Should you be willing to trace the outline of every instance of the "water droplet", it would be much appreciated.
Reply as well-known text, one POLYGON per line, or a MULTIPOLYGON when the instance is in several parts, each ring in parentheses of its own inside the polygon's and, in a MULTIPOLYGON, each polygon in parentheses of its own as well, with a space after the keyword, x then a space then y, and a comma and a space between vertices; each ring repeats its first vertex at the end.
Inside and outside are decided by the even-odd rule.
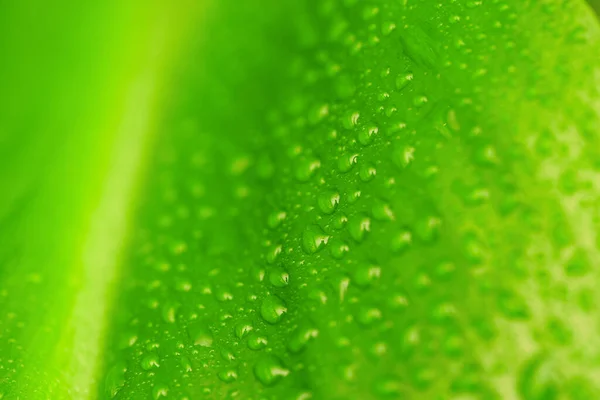
POLYGON ((391 244, 391 248, 393 252, 399 253, 404 252, 411 245, 412 241, 412 233, 407 230, 402 230, 395 234, 392 239, 391 244))
POLYGON ((319 194, 317 202, 318 202, 319 210, 325 214, 332 214, 336 209, 338 205, 340 200, 340 196, 339 192, 331 190, 327 190, 319 194))
POLYGON ((251 270, 251 278, 258 282, 262 282, 264 280, 266 272, 264 267, 254 266, 251 270))
POLYGON ((413 105, 417 107, 421 107, 425 105, 428 101, 428 99, 426 96, 422 95, 418 96, 416 96, 413 100, 413 105))
POLYGON ((125 373, 128 369, 124 363, 119 363, 110 368, 110 369, 106 376, 105 383, 105 391, 111 398, 115 397, 125 384, 125 373))
POLYGON ((274 324, 278 323, 282 319, 284 314, 287 312, 287 308, 284 302, 278 296, 274 295, 268 295, 263 301, 260 310, 261 315, 264 320, 269 323, 274 324))
POLYGON ((346 224, 348 220, 348 218, 345 214, 341 213, 339 215, 335 216, 332 222, 334 227, 339 230, 340 229, 342 229, 346 224))
POLYGON ((346 201, 350 204, 354 204, 359 200, 362 193, 360 190, 356 189, 349 188, 347 193, 346 194, 346 201))
POLYGON ((242 322, 237 323, 235 327, 235 334, 240 340, 244 337, 254 329, 252 325, 249 321, 240 321, 242 322))
POLYGON ((187 280, 178 280, 175 287, 177 291, 184 292, 189 292, 192 288, 192 283, 187 280))
POLYGON ((183 355, 180 359, 180 363, 183 370, 183 371, 187 372, 191 372, 192 370, 192 366, 190 361, 188 357, 184 356, 183 355))
POLYGON ((360 287, 366 287, 370 286, 374 283, 380 278, 381 274, 381 268, 378 266, 365 264, 367 265, 361 265, 357 267, 353 275, 353 282, 360 287))
POLYGON ((334 239, 331 244, 330 247, 330 254, 331 254, 333 258, 338 259, 338 260, 343 258, 349 251, 350 250, 349 246, 345 243, 338 239, 334 239))
POLYGON ((302 243, 304 251, 309 254, 313 254, 315 253, 326 245, 329 239, 329 236, 325 234, 319 226, 315 225, 309 225, 304 231, 302 237, 302 243))
POLYGON ((413 353, 420 344, 421 342, 421 334, 419 328, 415 325, 409 325, 405 330, 402 336, 401 341, 401 348, 404 354, 408 355, 413 353))
POLYGON ((393 32, 396 28, 396 24, 392 22, 384 22, 381 29, 382 35, 387 36, 393 32))
POLYGON ((366 163, 361 166, 359 173, 360 178, 363 182, 367 182, 372 180, 376 175, 376 169, 373 163, 366 163))
POLYGON ((236 358, 234 354, 229 348, 225 347, 224 347, 220 349, 220 353, 222 358, 227 361, 232 361, 236 358))
POLYGON ((496 151, 494 147, 490 145, 485 145, 478 149, 478 150, 475 154, 474 158, 476 163, 481 166, 488 167, 492 167, 500 163, 496 151))
POLYGON ((215 294, 216 299, 221 302, 231 301, 233 299, 233 295, 231 290, 229 288, 225 287, 220 287, 216 289, 215 294))
POLYGON ((270 271, 269 276, 269 280, 272 285, 276 287, 284 287, 288 285, 289 281, 289 273, 281 268, 274 268, 270 271))
POLYGON ((162 308, 161 313, 163 320, 168 323, 174 323, 176 319, 176 312, 180 305, 177 303, 171 302, 167 302, 162 308))
POLYGON ((275 246, 271 246, 266 255, 266 259, 269 264, 273 264, 277 260, 279 256, 282 252, 283 248, 281 245, 273 245, 275 246))
POLYGON ((395 217, 393 212, 388 204, 379 199, 374 199, 372 203, 373 203, 371 210, 371 214, 375 220, 382 221, 394 221, 395 217))
POLYGON ((156 400, 162 397, 167 397, 169 388, 168 385, 164 384, 156 384, 153 388, 152 393, 153 399, 156 400))
POLYGON ((314 300, 315 300, 322 304, 326 304, 328 299, 327 295, 322 289, 318 288, 312 288, 308 294, 308 298, 314 300))
POLYGON ((347 114, 343 120, 343 126, 347 129, 351 129, 357 126, 359 118, 360 118, 360 113, 356 112, 351 112, 347 114))
POLYGON ((146 370, 150 370, 154 368, 158 368, 160 366, 159 363, 159 358, 157 354, 153 352, 152 352, 143 357, 141 361, 141 365, 142 369, 146 370))
POLYGON ((465 234, 463 240, 464 246, 464 250, 466 258, 474 265, 480 264, 483 260, 485 255, 485 250, 482 244, 474 232, 469 232, 465 234))
POLYGON ((285 377, 289 375, 289 370, 285 368, 279 359, 272 355, 265 355, 258 360, 254 367, 254 373, 256 377, 263 385, 268 386, 273 385, 285 377))
POLYGON ((375 6, 368 6, 363 9, 363 18, 366 20, 372 19, 374 17, 380 12, 379 8, 375 6))
POLYGON ((426 243, 430 243, 436 240, 438 236, 441 225, 441 219, 434 216, 430 216, 418 222, 415 228, 416 235, 421 241, 426 243))
POLYGON ((237 380, 238 376, 237 370, 234 368, 229 367, 221 371, 217 374, 219 379, 224 382, 226 383, 230 383, 236 380, 237 380))
POLYGON ((288 349, 292 352, 296 353, 299 352, 305 348, 309 341, 317 337, 318 335, 318 330, 309 325, 305 324, 305 325, 298 327, 291 335, 288 341, 288 349))
POLYGON ((370 231, 371 224, 371 220, 367 216, 360 214, 354 216, 348 221, 347 228, 350 235, 355 241, 360 242, 364 239, 366 233, 370 231))
POLYGON ((308 182, 314 174, 316 170, 320 168, 321 164, 320 160, 314 159, 301 159, 296 163, 295 175, 296 179, 300 182, 308 182))
POLYGON ((247 342, 247 346, 252 350, 259 350, 265 348, 268 343, 267 337, 265 336, 260 335, 256 333, 251 333, 248 337, 247 342))
POLYGON ((365 146, 369 145, 373 140, 373 139, 377 134, 379 130, 376 126, 367 126, 365 127, 359 131, 358 135, 358 139, 359 143, 365 146))
POLYGON ((401 147, 396 147, 393 151, 392 156, 392 160, 397 167, 401 168, 406 168, 411 164, 414 159, 415 148, 411 146, 405 146, 401 147))
POLYGON ((308 116, 308 120, 311 125, 314 125, 321 121, 326 117, 329 115, 329 105, 327 104, 323 104, 313 107, 310 111, 308 116))
POLYGON ((370 325, 382 319, 382 315, 381 310, 375 307, 368 307, 364 306, 359 309, 356 317, 358 322, 365 326, 370 325))
POLYGON ((445 262, 440 262, 435 268, 435 269, 434 273, 438 280, 445 280, 449 278, 454 273, 456 269, 456 265, 452 262, 444 261, 445 262))
POLYGON ((409 299, 407 293, 403 290, 399 290, 391 296, 388 301, 388 305, 393 309, 398 310, 402 310, 407 308, 409 304, 409 299))
POLYGON ((124 349, 132 346, 137 342, 138 338, 137 334, 135 332, 131 331, 126 331, 120 336, 119 341, 119 347, 120 349, 124 349))
MULTIPOLYGON (((378 94, 377 99, 381 102, 385 101, 385 100, 389 99, 390 95, 388 92, 382 92, 378 94)), ((383 107, 379 110, 383 111, 384 109, 383 107)))
POLYGON ((188 335, 193 343, 196 345, 204 347, 211 347, 213 343, 213 337, 212 333, 207 326, 199 322, 192 322, 187 328, 188 335))
POLYGON ((358 159, 358 154, 344 154, 339 157, 338 162, 338 169, 341 173, 345 173, 350 171, 355 164, 357 163, 358 159))
POLYGON ((414 75, 411 73, 404 73, 399 75, 396 79, 396 88, 400 91, 407 87, 412 80, 414 79, 414 75))
POLYGON ((267 223, 269 227, 269 228, 274 229, 280 226, 281 224, 285 219, 287 215, 286 212, 278 210, 273 212, 269 215, 267 223))

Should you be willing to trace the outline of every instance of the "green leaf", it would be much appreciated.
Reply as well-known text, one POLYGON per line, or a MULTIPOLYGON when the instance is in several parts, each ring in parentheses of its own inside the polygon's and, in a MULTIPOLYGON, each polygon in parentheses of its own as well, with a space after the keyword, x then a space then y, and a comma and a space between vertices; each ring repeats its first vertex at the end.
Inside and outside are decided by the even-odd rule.
POLYGON ((600 24, 585 1, 412 1, 305 0, 293 2, 225 0, 218 2, 106 2, 95 5, 18 3, 0 5, 1 84, 0 111, 0 322, 0 398, 53 399, 73 398, 358 399, 378 398, 587 399, 600 397, 598 294, 600 174, 600 24))

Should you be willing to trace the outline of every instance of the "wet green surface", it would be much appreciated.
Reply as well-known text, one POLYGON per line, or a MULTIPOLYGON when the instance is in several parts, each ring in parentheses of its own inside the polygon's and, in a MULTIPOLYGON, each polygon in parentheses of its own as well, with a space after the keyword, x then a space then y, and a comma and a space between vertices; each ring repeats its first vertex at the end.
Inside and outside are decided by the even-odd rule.
MULTIPOLYGON (((93 179, 68 211, 57 211, 59 224, 44 217, 59 202, 74 198, 67 191, 42 186, 39 206, 24 205, 22 215, 5 206, 0 234, 10 240, 0 250, 2 287, 0 327, 0 393, 6 398, 225 399, 589 399, 600 398, 600 345, 598 308, 600 199, 599 76, 600 33, 597 19, 583 1, 406 1, 309 0, 294 2, 227 0, 205 5, 178 40, 179 48, 161 70, 157 105, 146 110, 152 117, 152 136, 132 193, 125 196, 131 204, 111 267, 79 265, 77 241, 91 211, 105 175, 93 179), (33 249, 45 255, 41 238, 11 234, 31 214, 58 250, 36 260, 20 257, 33 249), (112 267, 111 277, 103 283, 107 289, 77 303, 76 296, 112 267), (95 367, 85 367, 87 347, 94 348, 95 367), (98 322, 87 329, 75 308, 98 322), (35 329, 45 317, 53 320, 41 335, 35 329), (68 284, 79 273, 84 284, 68 284), (96 300, 107 309, 89 307, 96 300)), ((104 173, 114 177, 108 150, 70 183, 104 173)), ((0 177, 11 188, 24 180, 0 177)), ((10 153, 11 142, 4 141, 0 149, 10 153)), ((95 240, 96 255, 106 242, 95 240)), ((40 188, 35 180, 22 187, 40 188)), ((5 123, 11 133, 19 124, 5 123)), ((89 141, 103 143, 101 134, 89 141)))

